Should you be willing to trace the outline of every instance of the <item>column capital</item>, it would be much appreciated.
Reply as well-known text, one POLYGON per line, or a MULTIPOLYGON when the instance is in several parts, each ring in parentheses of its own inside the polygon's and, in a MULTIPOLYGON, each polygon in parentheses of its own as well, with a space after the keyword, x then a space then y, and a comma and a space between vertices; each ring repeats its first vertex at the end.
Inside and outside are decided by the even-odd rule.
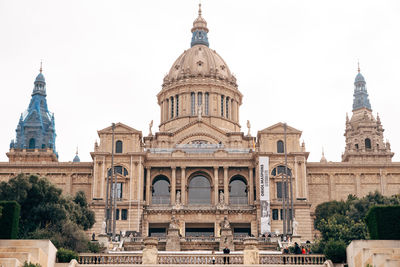
POLYGON ((228 170, 229 168, 229 166, 223 166, 224 171, 225 170, 228 170))
POLYGON ((176 170, 176 166, 171 166, 172 171, 173 170, 176 170))
POLYGON ((215 170, 218 170, 219 168, 219 166, 213 166, 214 171, 215 170))
POLYGON ((186 168, 186 166, 180 166, 181 170, 185 170, 186 168))

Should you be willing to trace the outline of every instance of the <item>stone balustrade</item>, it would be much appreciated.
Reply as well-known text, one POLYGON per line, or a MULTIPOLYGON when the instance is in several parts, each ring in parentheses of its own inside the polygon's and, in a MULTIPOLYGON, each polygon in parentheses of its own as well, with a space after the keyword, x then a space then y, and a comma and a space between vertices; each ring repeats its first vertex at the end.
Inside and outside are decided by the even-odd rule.
POLYGON ((142 253, 134 253, 136 254, 130 253, 128 254, 124 253, 102 254, 86 253, 83 253, 79 254, 78 262, 80 265, 87 264, 142 264, 142 253))
MULTIPOLYGON (((213 264, 213 259, 215 259, 215 264, 224 264, 224 257, 229 257, 229 264, 242 265, 244 264, 244 258, 243 254, 233 254, 225 255, 219 253, 214 255, 208 252, 202 253, 176 253, 178 252, 171 253, 165 252, 157 255, 157 264, 170 265, 182 264, 191 265, 200 265, 213 264)), ((259 256, 259 264, 266 265, 284 265, 301 266, 305 265, 322 266, 326 260, 324 255, 319 255, 315 254, 311 255, 273 254, 262 254, 262 251, 259 256)), ((134 264, 142 264, 142 253, 125 253, 100 254, 81 253, 78 260, 79 265, 90 265, 107 264, 111 265, 134 264)))
POLYGON ((213 259, 215 259, 215 264, 224 264, 224 258, 229 258, 229 264, 243 264, 243 255, 238 255, 230 254, 226 255, 222 254, 178 254, 175 253, 171 254, 158 254, 158 264, 175 264, 200 265, 213 264, 213 259))
POLYGON ((292 254, 272 255, 266 255, 261 254, 259 257, 259 263, 262 264, 274 264, 279 265, 284 264, 299 265, 323 265, 326 260, 325 256, 323 255, 316 255, 318 254, 310 255, 296 255, 292 254))

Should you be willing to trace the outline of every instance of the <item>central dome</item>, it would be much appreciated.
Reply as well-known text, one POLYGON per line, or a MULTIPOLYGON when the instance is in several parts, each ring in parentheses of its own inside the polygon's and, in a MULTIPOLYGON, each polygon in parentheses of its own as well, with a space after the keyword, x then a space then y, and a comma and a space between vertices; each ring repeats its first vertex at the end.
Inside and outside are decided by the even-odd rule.
POLYGON ((235 85, 236 85, 236 78, 232 74, 229 69, 227 65, 220 55, 216 53, 216 51, 211 49, 205 45, 198 44, 185 51, 178 58, 174 63, 171 68, 168 74, 164 79, 164 82, 171 82, 183 79, 197 77, 209 77, 227 81, 235 85))
POLYGON ((175 61, 171 67, 168 73, 164 78, 161 91, 157 95, 158 103, 161 109, 161 114, 160 131, 165 132, 173 132, 193 122, 203 121, 220 129, 227 132, 236 132, 240 131, 239 117, 239 108, 242 102, 242 95, 238 89, 236 79, 229 69, 226 63, 218 53, 209 47, 207 21, 201 16, 201 5, 199 5, 199 11, 198 16, 194 22, 192 29, 191 47, 183 52, 175 61))

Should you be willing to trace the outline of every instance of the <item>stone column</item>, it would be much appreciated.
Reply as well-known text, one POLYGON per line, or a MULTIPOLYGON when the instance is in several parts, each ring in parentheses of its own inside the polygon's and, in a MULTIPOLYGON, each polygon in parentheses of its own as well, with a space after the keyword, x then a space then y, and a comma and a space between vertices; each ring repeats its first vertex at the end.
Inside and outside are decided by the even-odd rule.
POLYGON ((255 168, 256 170, 255 182, 256 184, 255 183, 256 189, 256 200, 259 205, 260 195, 260 189, 259 178, 260 180, 259 173, 259 164, 257 159, 257 163, 255 168))
POLYGON ((185 167, 181 167, 181 201, 182 205, 186 205, 186 180, 185 167))
POLYGON ((225 204, 228 205, 229 203, 229 189, 228 172, 228 167, 224 167, 224 190, 225 204))
POLYGON ((172 171, 171 185, 170 196, 170 201, 172 205, 174 205, 176 200, 175 201, 176 193, 176 167, 171 167, 172 171))
POLYGON ((249 193, 248 191, 249 199, 249 203, 251 206, 254 202, 254 192, 253 175, 253 168, 251 167, 249 167, 249 193))
POLYGON ((252 265, 259 264, 259 251, 257 245, 258 245, 258 241, 257 238, 253 237, 247 237, 249 238, 245 238, 243 242, 244 243, 243 258, 243 264, 247 266, 248 265, 252 265))
POLYGON ((146 178, 146 204, 149 205, 150 205, 151 201, 150 189, 151 187, 151 167, 147 167, 146 178))
POLYGON ((147 264, 149 265, 153 265, 158 263, 158 251, 157 247, 158 243, 158 239, 156 238, 149 237, 144 239, 144 243, 145 247, 143 250, 142 257, 142 263, 143 265, 147 264))
POLYGON ((218 173, 219 167, 216 167, 215 165, 214 170, 214 205, 217 205, 219 202, 219 185, 218 181, 219 181, 218 173))

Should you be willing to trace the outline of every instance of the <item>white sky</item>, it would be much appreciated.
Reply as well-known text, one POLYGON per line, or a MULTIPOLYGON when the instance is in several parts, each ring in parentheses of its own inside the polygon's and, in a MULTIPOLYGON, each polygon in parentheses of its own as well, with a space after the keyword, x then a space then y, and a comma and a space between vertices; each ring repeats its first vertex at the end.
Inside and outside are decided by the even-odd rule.
MULTIPOLYGON (((261 1, 203 0, 203 17, 208 21, 210 47, 220 54, 238 79, 239 89, 244 96, 240 112, 242 131, 246 133, 246 119, 251 121, 253 136, 260 130, 282 121, 302 131, 307 151, 311 152, 308 161, 320 161, 322 146, 329 161, 340 161, 345 146, 344 133, 346 111, 351 115, 353 86, 359 58, 374 113, 379 112, 386 136, 391 143, 395 162, 400 160, 400 126, 399 121, 400 77, 398 73, 400 61, 400 1, 317 1, 261 1)), ((55 113, 57 137, 56 143, 60 161, 71 161, 78 145, 81 161, 91 161, 90 153, 98 136, 97 131, 109 126, 113 122, 122 122, 148 135, 148 124, 152 119, 158 127, 160 110, 155 96, 161 89, 162 80, 178 56, 190 46, 192 21, 197 17, 197 0, 100 1, 27 1, 0 0, 0 83, 2 95, 0 99, 0 161, 7 161, 6 153, 11 139, 15 139, 15 131, 20 114, 27 109, 41 58, 47 85, 47 100, 50 111, 55 113)))

